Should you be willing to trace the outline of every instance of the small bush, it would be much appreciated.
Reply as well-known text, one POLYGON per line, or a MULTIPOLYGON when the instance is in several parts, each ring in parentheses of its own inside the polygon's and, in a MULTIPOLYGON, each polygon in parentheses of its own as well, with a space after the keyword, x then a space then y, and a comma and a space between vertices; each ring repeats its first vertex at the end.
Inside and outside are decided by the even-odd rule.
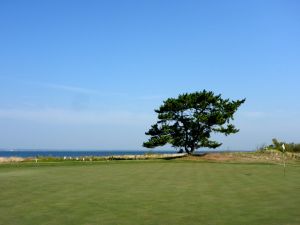
POLYGON ((266 147, 264 146, 263 148, 259 148, 258 151, 263 151, 263 149, 266 150, 271 149, 281 151, 283 151, 282 146, 284 143, 285 147, 285 151, 288 152, 300 152, 300 142, 299 144, 291 143, 281 142, 279 141, 275 138, 272 139, 272 144, 266 147))

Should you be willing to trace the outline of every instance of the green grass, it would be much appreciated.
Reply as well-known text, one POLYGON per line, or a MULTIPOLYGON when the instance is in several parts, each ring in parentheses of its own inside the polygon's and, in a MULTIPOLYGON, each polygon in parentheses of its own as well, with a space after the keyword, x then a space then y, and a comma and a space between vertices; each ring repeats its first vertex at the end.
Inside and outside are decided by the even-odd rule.
POLYGON ((0 225, 20 225, 24 224, 33 225, 51 224, 56 225, 64 225, 73 224, 86 225, 95 224, 99 225, 136 224, 168 224, 172 225, 181 224, 206 224, 251 225, 255 224, 264 225, 272 224, 277 225, 300 225, 300 165, 289 166, 285 177, 283 177, 282 167, 278 165, 264 164, 241 164, 174 161, 131 161, 126 162, 70 163, 50 163, 37 166, 33 164, 22 164, 0 165, 0 225))

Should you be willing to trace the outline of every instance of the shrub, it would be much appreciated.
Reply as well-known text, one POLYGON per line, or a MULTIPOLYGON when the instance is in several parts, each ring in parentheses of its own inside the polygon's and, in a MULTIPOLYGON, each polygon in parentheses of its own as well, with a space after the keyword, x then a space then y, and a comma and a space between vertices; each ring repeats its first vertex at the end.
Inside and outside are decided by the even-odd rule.
MULTIPOLYGON (((288 152, 300 152, 300 143, 296 144, 295 143, 291 143, 281 142, 279 141, 275 138, 272 139, 272 144, 268 146, 267 145, 267 149, 275 149, 280 151, 284 150, 282 148, 283 143, 285 146, 285 150, 288 152)), ((260 148, 259 150, 261 150, 260 148)))

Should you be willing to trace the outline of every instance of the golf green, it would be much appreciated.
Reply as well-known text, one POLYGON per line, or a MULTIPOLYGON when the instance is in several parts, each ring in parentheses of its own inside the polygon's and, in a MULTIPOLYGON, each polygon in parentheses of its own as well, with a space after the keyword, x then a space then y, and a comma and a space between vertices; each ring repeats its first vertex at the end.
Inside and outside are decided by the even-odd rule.
POLYGON ((278 165, 264 164, 245 164, 213 163, 182 161, 171 161, 122 161, 114 162, 82 163, 25 164, 0 165, 0 225, 41 225, 48 224, 59 225, 78 224, 82 225, 131 224, 171 224, 205 224, 251 225, 255 224, 264 225, 272 224, 277 225, 300 225, 300 164, 289 165, 284 178, 282 167, 278 165))

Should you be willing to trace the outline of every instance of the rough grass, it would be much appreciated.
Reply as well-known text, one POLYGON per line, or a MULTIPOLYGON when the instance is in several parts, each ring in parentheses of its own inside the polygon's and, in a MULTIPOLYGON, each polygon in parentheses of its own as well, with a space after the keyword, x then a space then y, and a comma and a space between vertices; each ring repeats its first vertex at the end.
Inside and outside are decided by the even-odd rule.
POLYGON ((300 165, 300 154, 298 153, 293 153, 287 152, 284 154, 278 151, 270 151, 266 152, 225 152, 215 153, 211 152, 211 153, 200 154, 188 155, 184 157, 179 158, 176 160, 189 160, 193 161, 212 162, 221 162, 242 163, 257 163, 282 164, 285 162, 284 161, 289 164, 296 164, 300 165))
POLYGON ((271 224, 300 225, 300 165, 288 166, 285 178, 281 166, 272 164, 246 164, 212 163, 189 161, 119 161, 117 162, 69 163, 51 163, 39 165, 25 164, 0 165, 0 224, 6 225, 19 224, 37 225, 48 224, 86 224, 131 224, 207 224, 213 224, 248 225, 259 224, 266 225, 271 224))

